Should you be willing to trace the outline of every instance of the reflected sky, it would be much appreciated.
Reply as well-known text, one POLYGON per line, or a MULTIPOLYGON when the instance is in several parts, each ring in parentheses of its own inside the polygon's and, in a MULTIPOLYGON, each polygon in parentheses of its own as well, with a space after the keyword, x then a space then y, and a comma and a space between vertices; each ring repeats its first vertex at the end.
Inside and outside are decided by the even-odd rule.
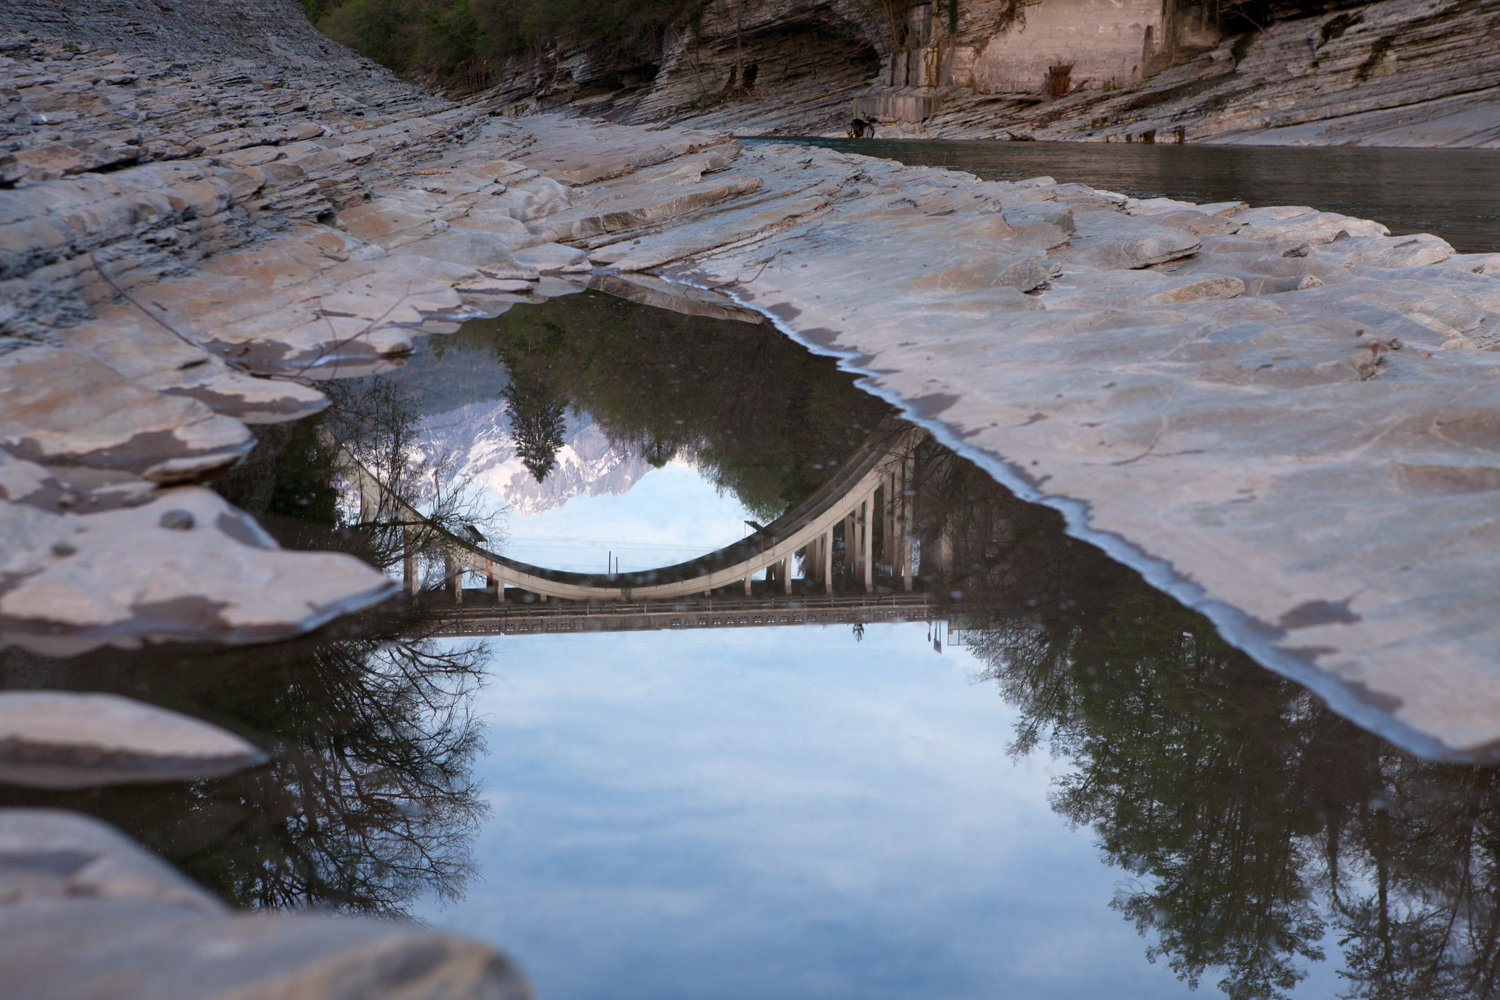
POLYGON ((565 503, 532 517, 513 512, 507 515, 508 539, 504 554, 525 563, 576 572, 603 572, 610 552, 617 558, 620 572, 640 571, 684 561, 740 540, 750 532, 745 520, 754 517, 733 494, 720 491, 694 467, 674 461, 661 468, 650 470, 621 495, 574 495, 565 503))
MULTIPOLYGON (((870 625, 859 642, 848 627, 771 629, 691 634, 660 633, 495 640, 491 676, 475 707, 486 717, 488 750, 474 769, 494 810, 473 845, 481 875, 461 903, 417 911, 434 925, 500 942, 520 961, 547 1000, 618 998, 1177 997, 1191 993, 1164 965, 1145 961, 1146 942, 1109 905, 1127 876, 1102 862, 1091 831, 1071 828, 1047 804, 1051 779, 1062 765, 1043 751, 1013 760, 1006 754, 1016 717, 961 647, 934 652, 926 624, 870 625)), ((1338 988, 1326 964, 1296 989, 1296 996, 1331 996, 1338 988)))

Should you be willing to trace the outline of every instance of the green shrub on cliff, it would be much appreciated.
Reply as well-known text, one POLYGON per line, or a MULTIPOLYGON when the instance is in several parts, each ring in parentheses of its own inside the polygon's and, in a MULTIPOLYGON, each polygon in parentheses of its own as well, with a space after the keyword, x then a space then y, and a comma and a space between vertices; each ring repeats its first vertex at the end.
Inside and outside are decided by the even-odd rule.
POLYGON ((592 43, 630 54, 638 61, 649 62, 660 51, 663 33, 675 24, 686 24, 700 0, 303 0, 308 17, 324 33, 397 72, 440 80, 459 89, 478 89, 489 84, 499 62, 531 51, 539 54, 555 42, 592 43))

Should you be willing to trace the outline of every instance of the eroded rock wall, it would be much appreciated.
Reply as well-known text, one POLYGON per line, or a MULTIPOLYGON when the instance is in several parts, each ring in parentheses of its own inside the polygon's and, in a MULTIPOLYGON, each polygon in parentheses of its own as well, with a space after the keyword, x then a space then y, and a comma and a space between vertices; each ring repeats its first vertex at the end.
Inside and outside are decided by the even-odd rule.
POLYGON ((916 125, 901 126, 905 133, 936 137, 1004 137, 1013 132, 1039 139, 1110 141, 1162 141, 1489 147, 1500 145, 1500 0, 1383 0, 1354 8, 1275 22, 1262 30, 1226 37, 1207 49, 1182 41, 1177 64, 1155 70, 1150 77, 1124 89, 1100 90, 1074 76, 1073 89, 1056 100, 1019 99, 999 106, 976 92, 948 91, 942 110, 916 125))
POLYGON ((911 5, 891 21, 878 3, 832 0, 810 5, 707 0, 698 20, 662 40, 661 51, 634 61, 627 72, 596 48, 564 48, 543 61, 518 62, 484 101, 638 123, 670 121, 749 134, 844 135, 854 110, 879 120, 882 137, 1061 139, 1091 141, 1166 141, 1493 147, 1500 143, 1500 0, 1380 0, 1326 11, 1292 3, 1264 22, 1209 16, 1203 7, 1170 0, 973 0, 911 5))
POLYGON ((979 43, 982 37, 969 39, 973 44, 956 46, 955 65, 942 84, 961 83, 979 93, 1045 93, 1049 87, 1111 89, 1133 85, 1146 74, 1164 36, 1164 5, 1158 0, 1050 0, 1025 9, 1024 21, 979 43))
POLYGON ((543 110, 634 124, 691 119, 696 127, 761 132, 783 129, 800 134, 845 130, 851 116, 852 100, 878 78, 892 51, 891 29, 865 0, 816 0, 812 3, 707 0, 692 21, 666 32, 658 47, 627 54, 598 45, 561 43, 541 55, 531 54, 511 60, 497 72, 498 84, 477 99, 483 106, 516 110, 543 110))

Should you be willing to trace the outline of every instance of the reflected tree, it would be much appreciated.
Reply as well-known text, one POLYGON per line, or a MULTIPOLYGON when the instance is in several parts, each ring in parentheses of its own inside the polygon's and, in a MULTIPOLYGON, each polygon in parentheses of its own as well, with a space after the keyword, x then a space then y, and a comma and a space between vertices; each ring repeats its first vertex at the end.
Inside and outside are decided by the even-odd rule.
MULTIPOLYGON (((0 790, 6 803, 50 804, 89 812, 115 823, 234 904, 264 906, 321 905, 362 912, 397 913, 421 894, 455 899, 472 871, 467 846, 485 809, 469 776, 482 739, 470 710, 488 650, 430 637, 432 625, 421 608, 378 609, 294 641, 246 649, 166 647, 134 653, 105 649, 64 663, 10 651, 0 661, 6 686, 112 690, 207 719, 243 735, 273 755, 266 767, 212 781, 61 794, 0 790)), ((349 552, 384 570, 400 564, 414 538, 418 544, 477 520, 465 484, 444 479, 442 462, 423 456, 416 433, 421 414, 411 390, 389 379, 356 379, 325 385, 333 404, 325 415, 295 424, 258 426, 259 447, 216 488, 254 515, 286 546, 349 552), (349 459, 381 474, 376 491, 350 490, 349 459)))
POLYGON ((1020 755, 1045 746, 1072 766, 1053 788, 1053 807, 1072 822, 1094 829, 1106 858, 1134 877, 1112 904, 1152 942, 1147 951, 1193 985, 1209 981, 1234 998, 1287 997, 1316 960, 1339 959, 1348 997, 1373 998, 1495 997, 1500 933, 1500 790, 1495 769, 1443 765, 1415 759, 1332 713, 1304 688, 1270 674, 1221 640, 1211 625, 1089 546, 1065 537, 1058 514, 1020 502, 956 455, 933 453, 920 462, 917 508, 924 564, 946 593, 961 595, 952 611, 989 678, 1021 711, 1012 752, 1020 755), (947 558, 929 561, 929 551, 941 547, 947 558))
POLYGON ((512 382, 506 398, 527 402, 517 436, 537 413, 536 432, 527 431, 539 468, 555 449, 552 422, 565 409, 589 414, 615 446, 631 449, 658 467, 678 456, 691 457, 720 489, 731 492, 761 520, 771 520, 818 487, 892 411, 888 405, 858 389, 831 359, 813 358, 770 326, 669 313, 599 293, 563 296, 535 308, 513 309, 494 320, 472 321, 433 348, 445 352, 480 352, 506 365, 512 382))
POLYGON ((542 483, 556 466, 556 457, 563 444, 565 406, 550 393, 547 384, 526 368, 518 368, 502 392, 502 397, 506 400, 518 455, 537 483, 542 483))
POLYGON ((248 772, 214 780, 69 792, 44 792, 0 787, 0 805, 52 805, 87 812, 114 823, 234 905, 268 907, 323 905, 348 911, 396 914, 418 897, 460 898, 473 869, 468 846, 486 809, 470 774, 483 740, 470 708, 488 652, 483 646, 459 646, 421 636, 427 625, 411 613, 366 617, 358 635, 293 642, 252 650, 101 652, 62 664, 10 651, 2 668, 9 687, 40 680, 51 687, 114 691, 192 714, 238 732, 272 753, 272 762, 248 772))
POLYGON ((427 555, 427 586, 436 586, 442 572, 442 555, 454 537, 470 541, 478 531, 489 549, 499 551, 505 543, 504 510, 486 509, 473 477, 455 475, 451 456, 426 451, 420 431, 423 389, 395 378, 371 377, 330 382, 323 387, 331 402, 325 414, 294 424, 256 426, 257 446, 246 461, 215 486, 222 496, 254 515, 285 547, 345 551, 385 571, 399 571, 406 557, 427 555))

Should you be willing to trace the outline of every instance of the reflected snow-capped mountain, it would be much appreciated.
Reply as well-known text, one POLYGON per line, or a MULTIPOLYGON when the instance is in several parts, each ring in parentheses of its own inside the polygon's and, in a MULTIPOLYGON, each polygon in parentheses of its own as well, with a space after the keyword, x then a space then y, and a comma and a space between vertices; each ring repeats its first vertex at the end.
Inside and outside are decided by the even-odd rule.
POLYGON ((426 417, 420 428, 424 448, 431 459, 449 453, 454 463, 455 476, 468 477, 504 498, 520 515, 536 516, 561 505, 576 496, 624 495, 652 467, 640 456, 614 448, 590 416, 567 413, 563 446, 556 455, 557 465, 542 484, 537 483, 518 455, 504 400, 470 404, 448 412, 426 417))

